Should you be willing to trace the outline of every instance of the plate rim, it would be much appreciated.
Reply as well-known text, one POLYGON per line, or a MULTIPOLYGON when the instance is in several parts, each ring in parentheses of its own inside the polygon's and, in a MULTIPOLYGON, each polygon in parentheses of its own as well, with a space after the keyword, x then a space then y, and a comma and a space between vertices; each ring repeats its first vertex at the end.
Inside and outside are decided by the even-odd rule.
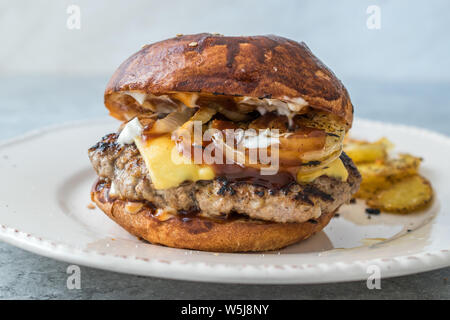
POLYGON ((216 263, 173 261, 144 258, 136 256, 115 255, 92 250, 82 249, 63 243, 59 243, 18 230, 0 224, 0 240, 35 254, 65 262, 110 271, 134 275, 149 276, 167 279, 182 280, 204 282, 227 283, 258 284, 266 285, 275 284, 308 284, 331 283, 364 280, 367 276, 367 267, 374 265, 379 267, 383 278, 388 278, 413 274, 444 268, 450 266, 450 251, 446 249, 385 259, 355 260, 351 262, 340 262, 296 265, 292 264, 272 265, 268 264, 260 265, 235 265, 231 266, 224 263, 216 263), (140 264, 137 269, 135 264, 127 268, 117 261, 131 260, 140 264), (228 272, 214 273, 218 268, 227 269, 228 272), (336 275, 331 279, 323 276, 332 274, 336 271, 336 275))
MULTIPOLYGON (((209 282, 231 283, 266 284, 301 284, 341 282, 367 279, 367 268, 372 265, 377 265, 380 269, 383 278, 419 273, 442 268, 450 266, 450 248, 382 259, 356 260, 350 262, 338 262, 310 264, 294 264, 228 265, 224 263, 188 262, 175 260, 171 261, 155 258, 151 259, 134 256, 117 255, 100 252, 90 249, 82 249, 66 243, 57 242, 22 231, 15 228, 0 224, 0 240, 30 252, 58 260, 110 271, 169 279, 209 282), (134 264, 126 265, 117 261, 132 260, 134 264), (222 272, 214 273, 218 269, 222 269, 222 272)), ((0 140, 0 148, 47 133, 80 126, 112 122, 112 118, 101 118, 72 121, 42 127, 5 140, 0 140)), ((397 129, 420 132, 440 141, 450 146, 450 137, 443 134, 419 127, 371 120, 357 117, 353 124, 359 123, 372 126, 393 127, 397 129)))

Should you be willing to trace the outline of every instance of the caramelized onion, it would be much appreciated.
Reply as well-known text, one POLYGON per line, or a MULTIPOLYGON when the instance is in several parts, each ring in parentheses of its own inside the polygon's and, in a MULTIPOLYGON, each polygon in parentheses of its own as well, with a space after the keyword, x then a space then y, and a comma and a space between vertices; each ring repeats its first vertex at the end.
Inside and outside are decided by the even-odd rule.
POLYGON ((307 164, 308 162, 321 163, 314 166, 303 166, 299 169, 302 171, 309 171, 316 170, 326 165, 337 158, 340 154, 342 150, 343 140, 345 136, 345 127, 340 120, 333 116, 324 112, 315 112, 303 116, 296 119, 296 125, 305 126, 324 130, 326 134, 325 144, 321 150, 313 150, 305 152, 302 156, 302 161, 307 164))
POLYGON ((194 141, 194 135, 193 130, 195 121, 199 121, 203 124, 208 122, 215 115, 217 111, 215 109, 207 107, 200 107, 196 113, 186 122, 176 130, 172 134, 172 139, 177 141, 178 147, 179 150, 190 150, 191 146, 194 141))
POLYGON ((189 121, 190 122, 197 121, 201 121, 202 123, 203 124, 208 122, 217 112, 214 108, 206 107, 201 107, 194 115, 189 121))
POLYGON ((279 135, 280 143, 280 149, 283 150, 296 152, 302 154, 309 151, 316 150, 320 150, 324 147, 326 139, 326 135, 325 131, 319 129, 303 128, 292 133, 284 134, 279 135))
POLYGON ((150 130, 146 131, 146 134, 155 134, 170 133, 174 131, 184 124, 187 120, 188 121, 192 114, 192 110, 187 108, 182 111, 176 111, 172 112, 165 117, 156 121, 150 129, 150 130))
POLYGON ((260 162, 259 158, 257 164, 250 163, 249 156, 247 150, 256 149, 262 150, 269 158, 272 153, 272 147, 274 144, 278 145, 279 159, 279 165, 282 167, 298 167, 303 164, 302 155, 306 152, 314 151, 318 152, 322 150, 325 144, 326 138, 326 134, 323 130, 307 128, 302 128, 293 133, 274 134, 268 130, 255 135, 247 135, 243 137, 235 137, 235 144, 231 145, 226 143, 223 138, 224 134, 214 136, 213 141, 219 149, 223 150, 225 156, 234 163, 243 166, 255 167, 260 168, 267 165, 260 162), (238 147, 239 143, 245 142, 247 138, 257 138, 251 143, 252 147, 244 143, 245 149, 241 146, 238 147))
POLYGON ((216 146, 217 147, 222 150, 224 156, 230 160, 231 164, 237 164, 241 166, 251 166, 249 163, 245 150, 236 149, 235 147, 228 144, 224 141, 222 136, 218 135, 214 135, 216 136, 213 136, 213 142, 216 146))
POLYGON ((198 110, 190 119, 181 126, 174 132, 174 136, 177 137, 185 135, 192 135, 193 125, 194 127, 194 121, 199 121, 203 124, 208 122, 216 113, 216 110, 213 109, 208 107, 202 107, 198 109, 198 110))
POLYGON ((208 106, 216 110, 227 118, 233 121, 239 122, 240 121, 245 121, 250 119, 250 115, 241 112, 233 111, 225 107, 218 103, 214 102, 210 102, 208 106))

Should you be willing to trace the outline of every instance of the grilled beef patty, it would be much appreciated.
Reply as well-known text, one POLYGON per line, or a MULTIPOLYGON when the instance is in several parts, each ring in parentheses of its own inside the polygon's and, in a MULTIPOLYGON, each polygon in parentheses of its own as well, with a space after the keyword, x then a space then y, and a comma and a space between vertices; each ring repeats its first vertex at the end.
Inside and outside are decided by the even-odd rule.
POLYGON ((247 183, 234 183, 221 176, 209 181, 186 182, 179 186, 164 190, 154 190, 145 163, 138 150, 134 144, 121 146, 116 143, 118 135, 114 133, 106 136, 94 146, 89 149, 89 156, 93 166, 100 178, 112 182, 120 197, 132 201, 140 201, 145 200, 151 202, 155 207, 180 212, 189 212, 196 211, 200 216, 215 217, 225 217, 232 213, 242 214, 254 219, 279 222, 302 222, 318 218, 322 212, 331 212, 337 209, 340 205, 349 201, 353 193, 357 191, 362 178, 350 158, 343 153, 341 159, 350 174, 346 182, 326 176, 322 176, 307 184, 292 183, 278 190, 271 190, 267 188, 247 183))

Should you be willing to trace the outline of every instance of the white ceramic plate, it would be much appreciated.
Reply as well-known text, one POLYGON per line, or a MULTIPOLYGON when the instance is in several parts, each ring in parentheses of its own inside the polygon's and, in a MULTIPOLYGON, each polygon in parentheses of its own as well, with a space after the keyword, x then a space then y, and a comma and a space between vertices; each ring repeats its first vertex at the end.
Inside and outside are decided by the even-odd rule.
POLYGON ((339 211, 340 217, 336 218, 321 232, 306 241, 277 252, 245 254, 222 254, 170 248, 143 243, 129 234, 109 219, 98 209, 89 209, 91 188, 95 175, 87 156, 87 150, 105 134, 116 130, 118 123, 111 120, 93 121, 59 126, 38 131, 0 145, 0 239, 35 253, 72 263, 127 273, 168 278, 202 281, 248 283, 316 283, 367 279, 367 267, 374 264, 380 267, 382 277, 398 276, 450 266, 450 171, 448 159, 450 152, 450 138, 421 129, 357 119, 352 130, 353 137, 376 139, 386 135, 396 144, 399 151, 409 152, 424 157, 421 172, 431 181, 436 192, 436 199, 430 208, 423 212, 407 215, 382 214, 369 218, 362 203, 342 207, 339 211))

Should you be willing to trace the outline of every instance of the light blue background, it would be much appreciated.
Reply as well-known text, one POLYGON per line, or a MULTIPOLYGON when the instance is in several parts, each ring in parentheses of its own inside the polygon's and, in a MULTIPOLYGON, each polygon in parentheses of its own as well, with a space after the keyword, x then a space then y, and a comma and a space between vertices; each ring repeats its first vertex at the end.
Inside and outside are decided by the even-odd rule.
POLYGON ((218 32, 229 35, 275 34, 306 42, 314 52, 344 80, 350 77, 363 77, 423 81, 435 81, 450 80, 450 2, 445 0, 416 1, 398 0, 343 0, 339 1, 311 0, 306 1, 294 0, 239 0, 217 1, 195 0, 185 1, 163 0, 138 1, 102 0, 45 0, 23 1, 0 0, 0 37, 2 41, 0 53, 0 74, 35 73, 75 75, 111 74, 118 64, 144 44, 174 36, 179 33, 218 32), (81 10, 81 30, 70 30, 66 29, 67 7, 71 4, 77 4, 81 10), (367 15, 366 10, 369 5, 378 5, 381 10, 381 30, 369 30, 366 26, 367 15))

